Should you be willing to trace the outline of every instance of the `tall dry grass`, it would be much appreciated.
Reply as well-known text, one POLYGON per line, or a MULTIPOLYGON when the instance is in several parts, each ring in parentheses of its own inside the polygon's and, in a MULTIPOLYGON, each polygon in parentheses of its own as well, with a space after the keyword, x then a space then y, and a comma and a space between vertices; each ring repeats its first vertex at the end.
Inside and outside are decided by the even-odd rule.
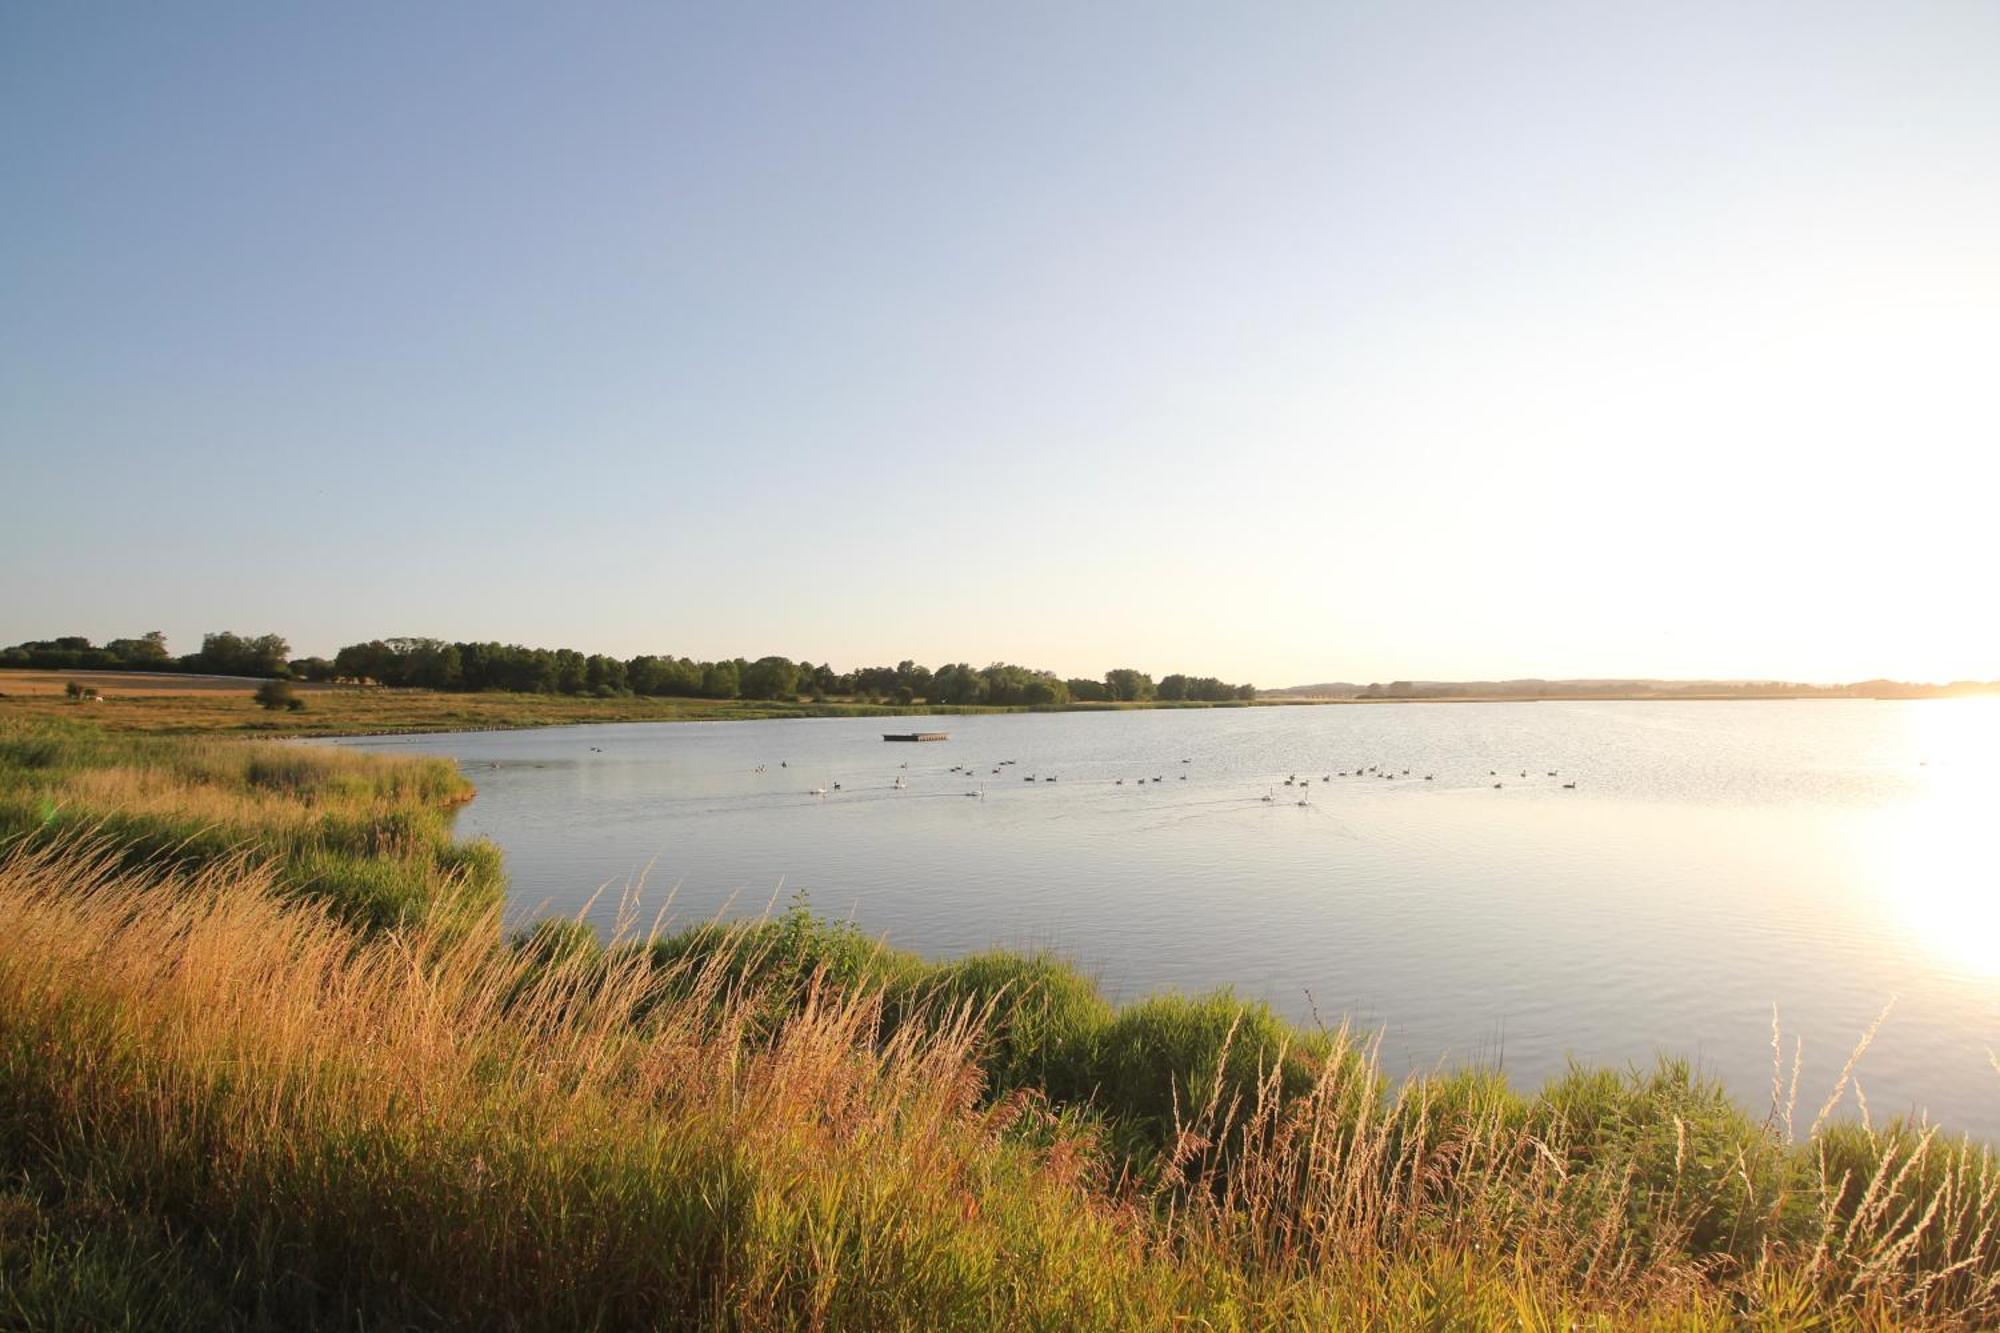
POLYGON ((1502 1256, 1587 1307, 1695 1311, 1777 1327, 1860 1326, 1987 1328, 2000 1324, 2000 1169, 1990 1149, 1925 1125, 1820 1123, 1802 1144, 1751 1120, 1681 1062, 1667 1061, 1648 1078, 1579 1070, 1533 1098, 1521 1098, 1494 1075, 1475 1073, 1409 1081, 1385 1099, 1375 1056, 1340 1034, 1304 1097, 1286 1097, 1275 1068, 1248 1099, 1223 1096, 1219 1084, 1188 1118, 1167 1160, 1157 1200, 1189 1247, 1229 1253, 1258 1273, 1295 1277, 1383 1265, 1410 1251, 1502 1256))
POLYGON ((1310 1084, 1287 1091, 1282 1060, 1245 1094, 1226 1079, 1171 1089, 1176 1133, 1155 1161, 1118 1171, 1098 1135, 1025 1088, 994 1098, 982 1073, 995 1007, 949 996, 889 1015, 882 986, 793 977, 782 1003, 714 950, 662 963, 655 951, 503 948, 493 918, 470 932, 449 905, 393 931, 359 932, 319 905, 277 895, 271 867, 242 859, 180 870, 138 867, 99 843, 17 847, 0 862, 0 1230, 0 1309, 35 1327, 102 1310, 146 1310, 146 1327, 1166 1327, 1989 1326, 1996 1316, 1996 1171, 1988 1153, 1917 1127, 1834 1125, 1793 1146, 1673 1068, 1638 1082, 1584 1074, 1529 1099, 1487 1075, 1421 1080, 1390 1094, 1370 1052, 1337 1034, 1313 1058, 1310 1084))
POLYGON ((227 864, 160 880, 92 847, 20 850, 0 866, 0 1100, 12 1144, 32 1146, 16 1169, 142 1204, 204 1267, 229 1274, 222 1304, 283 1320, 542 1327, 641 1327, 663 1322, 742 1325, 943 1326, 1005 1321, 1013 1310, 1076 1326, 1119 1320, 1171 1296, 1171 1283, 1106 1284, 1103 1275, 1139 1263, 1128 1228, 1013 1130, 1029 1106, 978 1107, 972 1027, 960 1013, 877 1046, 873 999, 821 994, 754 1049, 741 1039, 746 998, 723 995, 721 973, 667 978, 644 966, 580 971, 494 950, 489 936, 424 924, 364 939, 320 910, 274 898, 267 869, 227 864), (648 997, 669 981, 691 1002, 648 1006, 648 997))

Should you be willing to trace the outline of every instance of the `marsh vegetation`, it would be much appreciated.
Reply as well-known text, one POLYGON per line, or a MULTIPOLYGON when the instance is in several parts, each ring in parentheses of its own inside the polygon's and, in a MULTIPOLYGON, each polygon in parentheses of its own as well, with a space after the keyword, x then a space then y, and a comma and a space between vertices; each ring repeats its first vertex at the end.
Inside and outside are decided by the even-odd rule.
POLYGON ((452 843, 443 812, 467 787, 446 764, 237 742, 166 740, 33 725, 0 734, 7 833, 0 874, 0 1311, 29 1327, 1009 1327, 1606 1325, 1982 1327, 2000 1316, 2000 1170, 1989 1150, 1926 1126, 1853 1114, 1847 1073, 1829 1098, 1799 1090, 1778 1058, 1770 1107, 1746 1111, 1680 1061, 1633 1073, 1579 1069, 1531 1093, 1480 1070, 1392 1082, 1354 1033, 1296 1028, 1225 993, 1114 1005, 1062 959, 993 952, 936 964, 890 950, 798 903, 774 918, 658 934, 634 919, 610 941, 571 921, 503 932, 491 852, 452 843))

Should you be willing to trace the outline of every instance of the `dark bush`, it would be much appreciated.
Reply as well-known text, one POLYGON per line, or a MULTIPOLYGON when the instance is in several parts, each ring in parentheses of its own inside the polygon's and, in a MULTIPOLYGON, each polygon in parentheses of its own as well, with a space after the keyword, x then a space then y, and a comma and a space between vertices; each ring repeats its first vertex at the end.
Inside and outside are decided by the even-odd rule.
POLYGON ((252 695, 256 702, 266 710, 293 709, 303 708, 303 701, 299 700, 288 682, 276 678, 265 681, 252 695))

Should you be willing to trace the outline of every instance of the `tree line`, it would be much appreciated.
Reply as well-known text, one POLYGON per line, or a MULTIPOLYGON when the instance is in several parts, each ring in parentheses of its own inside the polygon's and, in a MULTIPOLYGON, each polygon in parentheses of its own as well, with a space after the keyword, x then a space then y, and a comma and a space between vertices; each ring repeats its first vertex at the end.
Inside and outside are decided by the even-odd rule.
POLYGON ((1256 687, 1174 673, 1156 683, 1149 674, 1127 668, 1113 670, 1100 679, 1059 677, 1049 672, 1002 662, 980 667, 958 662, 932 668, 911 661, 840 671, 828 664, 773 656, 703 661, 685 657, 646 655, 625 659, 567 649, 547 649, 497 643, 451 642, 427 638, 396 638, 342 647, 331 663, 332 678, 451 691, 501 690, 528 693, 665 696, 760 700, 862 696, 902 704, 1044 706, 1080 702, 1216 702, 1253 700, 1256 687))
POLYGON ((345 646, 332 658, 290 658, 288 643, 275 633, 252 637, 225 631, 206 635, 200 652, 174 657, 157 630, 137 639, 114 639, 99 647, 81 635, 24 643, 0 651, 0 666, 63 670, 183 671, 326 682, 345 681, 456 692, 500 691, 609 697, 630 695, 762 700, 855 696, 899 704, 1049 706, 1078 702, 1229 702, 1254 700, 1255 686, 1175 673, 1158 679, 1132 668, 1116 668, 1100 678, 1067 678, 1021 665, 949 663, 934 669, 910 661, 838 672, 833 666, 775 656, 705 661, 663 654, 628 658, 494 642, 453 642, 419 636, 381 639, 345 646))
POLYGON ((0 667, 57 670, 184 672, 261 677, 283 677, 301 674, 299 667, 320 659, 291 659, 289 643, 277 634, 247 636, 225 631, 205 635, 200 652, 176 656, 169 651, 165 633, 155 630, 134 638, 115 638, 100 646, 83 636, 66 636, 44 641, 29 641, 0 650, 0 667))

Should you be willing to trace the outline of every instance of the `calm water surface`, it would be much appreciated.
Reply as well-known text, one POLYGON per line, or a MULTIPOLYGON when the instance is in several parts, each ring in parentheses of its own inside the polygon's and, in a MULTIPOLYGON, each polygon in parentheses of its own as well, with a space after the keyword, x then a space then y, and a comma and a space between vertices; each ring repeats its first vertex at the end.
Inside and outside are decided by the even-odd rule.
POLYGON ((503 847, 519 914, 573 913, 607 885, 590 917, 608 929, 626 886, 642 883, 648 912, 670 896, 673 921, 757 913, 805 889, 815 908, 933 959, 997 945, 1058 950, 1087 967, 1113 996, 1230 986, 1300 1019, 1349 1020, 1382 1033, 1385 1058, 1397 1070, 1476 1062, 1497 1064, 1526 1087, 1576 1061, 1647 1065, 1659 1051, 1693 1056, 1756 1109, 1770 1104, 1773 1005, 1790 1043, 1803 1039, 1802 1125, 1819 1109, 1855 1041, 1893 997, 1894 1007, 1858 1071, 1874 1115, 1922 1109, 1953 1127, 2000 1137, 2000 851, 2000 705, 1991 700, 1683 703, 1449 704, 600 726, 353 740, 352 747, 455 757, 480 788, 458 825, 503 847), (949 730, 944 744, 884 744, 884 728, 949 730))

